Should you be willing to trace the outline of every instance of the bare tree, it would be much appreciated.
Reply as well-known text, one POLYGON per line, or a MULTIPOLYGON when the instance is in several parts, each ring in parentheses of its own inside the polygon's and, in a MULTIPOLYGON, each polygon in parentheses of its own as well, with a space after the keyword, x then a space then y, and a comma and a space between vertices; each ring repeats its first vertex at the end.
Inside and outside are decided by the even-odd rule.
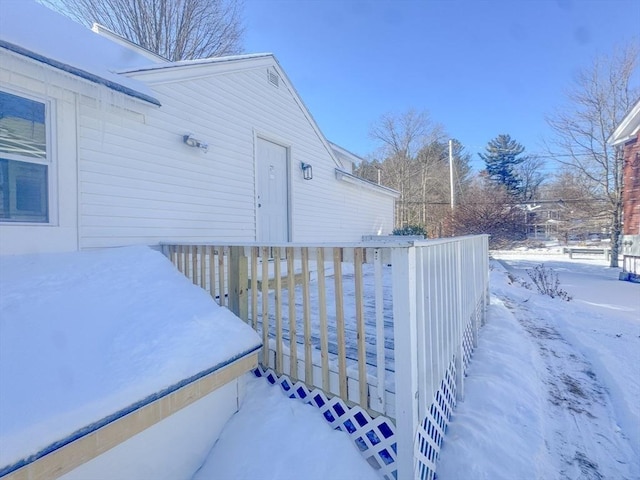
POLYGON ((514 168, 515 173, 520 181, 520 198, 525 201, 530 201, 537 198, 539 189, 544 180, 543 170, 545 163, 543 159, 535 155, 527 155, 521 163, 514 168))
MULTIPOLYGON (((420 197, 415 197, 415 204, 421 208, 421 222, 425 227, 430 237, 440 237, 453 234, 451 230, 451 192, 449 150, 449 142, 439 139, 430 143, 418 153, 418 158, 422 171, 420 191, 420 197)), ((465 150, 463 145, 458 140, 452 140, 454 192, 456 198, 461 198, 462 192, 470 182, 471 167, 469 163, 471 156, 465 150)))
POLYGON ((425 163, 417 161, 419 152, 442 136, 442 127, 433 123, 426 112, 419 112, 412 109, 400 114, 389 113, 382 116, 372 127, 369 135, 380 143, 380 156, 385 159, 382 173, 383 181, 386 185, 399 191, 401 196, 397 204, 396 226, 401 227, 411 224, 421 224, 421 218, 420 211, 410 207, 411 201, 424 195, 427 172, 425 163), (415 182, 418 177, 421 182, 415 182))
POLYGON ((526 238, 524 218, 525 214, 522 208, 514 200, 513 196, 506 187, 488 179, 486 173, 479 175, 471 182, 453 213, 452 220, 452 228, 457 235, 478 234, 490 234, 490 248, 498 248, 526 238))
POLYGON ((93 23, 98 23, 133 42, 172 61, 228 55, 243 52, 241 43, 244 30, 242 23, 242 0, 40 0, 84 25, 91 27, 93 23))
POLYGON ((547 213, 559 238, 566 244, 571 240, 585 240, 589 232, 599 232, 604 225, 608 225, 609 214, 607 202, 593 200, 598 197, 592 182, 572 170, 564 169, 557 172, 542 189, 542 195, 550 202, 545 205, 547 213))
POLYGON ((622 179, 623 161, 621 153, 610 147, 607 141, 623 117, 638 99, 638 89, 631 86, 631 81, 637 67, 639 49, 637 43, 631 43, 608 57, 597 57, 590 67, 579 74, 572 89, 568 94, 566 106, 548 118, 548 122, 554 133, 554 137, 548 145, 549 150, 560 154, 556 156, 557 161, 572 169, 591 184, 594 200, 607 202, 608 207, 612 253, 610 266, 618 267, 618 242, 622 227, 622 179))

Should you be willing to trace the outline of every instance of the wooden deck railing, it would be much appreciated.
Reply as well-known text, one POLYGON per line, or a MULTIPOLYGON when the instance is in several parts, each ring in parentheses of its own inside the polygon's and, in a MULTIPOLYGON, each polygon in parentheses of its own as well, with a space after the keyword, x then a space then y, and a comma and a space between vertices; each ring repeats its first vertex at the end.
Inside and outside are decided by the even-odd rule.
POLYGON ((308 385, 357 403, 374 415, 381 413, 389 414, 389 400, 385 398, 385 380, 393 339, 390 307, 384 311, 382 277, 383 260, 382 247, 346 246, 270 246, 164 245, 164 251, 181 272, 212 295, 220 305, 227 306, 241 318, 251 324, 263 337, 262 364, 281 374, 286 373, 295 381, 300 379, 308 385), (374 265, 379 273, 367 272, 367 285, 365 285, 366 264, 374 265), (372 402, 369 397, 369 387, 376 386, 376 399, 372 402), (365 317, 364 299, 366 294, 372 299, 365 317))
POLYGON ((241 318, 251 324, 263 337, 262 365, 312 388, 322 389, 327 395, 338 395, 347 403, 359 405, 373 416, 384 415, 395 420, 396 427, 398 476, 425 465, 435 471, 435 460, 428 453, 413 455, 429 420, 440 430, 432 445, 437 451, 444 428, 438 418, 448 415, 439 395, 462 396, 464 375, 488 301, 488 244, 486 235, 436 240, 414 241, 391 240, 339 245, 163 245, 163 251, 181 272, 212 295, 220 305, 227 306, 241 318), (453 375, 456 384, 449 388, 445 384, 453 375))

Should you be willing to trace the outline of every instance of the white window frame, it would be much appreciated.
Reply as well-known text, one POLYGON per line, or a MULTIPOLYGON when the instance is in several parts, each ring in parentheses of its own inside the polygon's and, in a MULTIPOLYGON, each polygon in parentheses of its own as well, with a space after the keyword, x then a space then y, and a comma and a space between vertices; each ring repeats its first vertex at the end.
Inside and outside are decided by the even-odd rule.
POLYGON ((27 163, 43 165, 47 166, 47 199, 48 221, 44 222, 14 221, 0 219, 0 226, 56 226, 58 223, 58 211, 57 164, 55 161, 56 146, 54 141, 55 135, 55 102, 53 99, 28 93, 0 85, 0 91, 29 100, 44 104, 45 110, 44 118, 45 124, 45 137, 46 153, 45 158, 27 157, 6 152, 0 152, 0 157, 9 160, 27 163))

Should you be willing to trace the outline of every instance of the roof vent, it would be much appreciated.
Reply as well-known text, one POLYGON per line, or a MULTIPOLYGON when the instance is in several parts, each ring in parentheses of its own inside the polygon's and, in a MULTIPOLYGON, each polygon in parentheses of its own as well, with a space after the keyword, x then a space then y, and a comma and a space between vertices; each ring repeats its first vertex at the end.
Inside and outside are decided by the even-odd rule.
POLYGON ((268 82, 277 87, 279 87, 279 77, 276 72, 272 71, 273 70, 268 70, 268 82))

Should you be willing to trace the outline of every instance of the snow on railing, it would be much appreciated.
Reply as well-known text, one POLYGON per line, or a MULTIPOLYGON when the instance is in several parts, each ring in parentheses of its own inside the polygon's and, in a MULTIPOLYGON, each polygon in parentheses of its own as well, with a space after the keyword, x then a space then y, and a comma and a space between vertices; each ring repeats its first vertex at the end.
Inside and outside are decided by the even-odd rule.
POLYGON ((262 371, 271 371, 285 389, 304 383, 304 399, 316 389, 324 393, 323 398, 340 397, 341 403, 324 417, 349 434, 368 460, 388 478, 434 478, 437 457, 447 423, 456 400, 463 394, 463 378, 482 323, 488 298, 488 244, 486 235, 435 240, 404 240, 400 237, 357 244, 325 245, 163 245, 164 254, 195 284, 207 290, 218 302, 252 325, 263 336, 262 371), (340 424, 341 411, 354 405, 362 414, 351 412, 359 421, 340 424), (384 437, 370 430, 374 418, 384 437), (382 421, 380 415, 394 420, 395 427, 382 421), (386 438, 389 428, 396 430, 392 437, 386 438))

